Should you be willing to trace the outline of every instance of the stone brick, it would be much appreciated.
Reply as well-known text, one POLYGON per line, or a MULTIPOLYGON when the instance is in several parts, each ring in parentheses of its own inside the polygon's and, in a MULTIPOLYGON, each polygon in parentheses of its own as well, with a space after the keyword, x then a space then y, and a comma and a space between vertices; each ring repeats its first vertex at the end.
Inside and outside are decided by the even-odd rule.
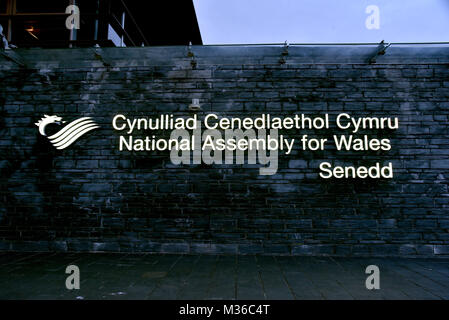
POLYGON ((119 244, 116 242, 93 242, 92 245, 92 251, 95 252, 118 252, 119 250, 119 244))
POLYGON ((94 169, 98 168, 98 160, 77 160, 77 168, 83 168, 94 169))
POLYGON ((446 159, 442 160, 431 160, 431 168, 442 169, 449 169, 449 159, 446 159))
POLYGON ((307 168, 307 161, 305 160, 291 160, 288 162, 289 168, 298 168, 303 169, 307 168))
POLYGON ((434 248, 434 253, 437 255, 449 255, 449 245, 435 245, 434 248))
POLYGON ((93 183, 91 184, 83 184, 83 186, 81 188, 81 192, 107 192, 111 191, 111 184, 107 183, 93 183))
POLYGON ((188 243, 163 243, 161 246, 161 252, 166 253, 187 253, 190 251, 190 247, 188 243))

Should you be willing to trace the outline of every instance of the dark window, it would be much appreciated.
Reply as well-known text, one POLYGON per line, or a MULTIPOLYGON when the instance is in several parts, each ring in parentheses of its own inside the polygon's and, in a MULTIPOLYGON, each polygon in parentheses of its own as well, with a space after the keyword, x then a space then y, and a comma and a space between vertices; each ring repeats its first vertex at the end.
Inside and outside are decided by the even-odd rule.
POLYGON ((13 21, 12 28, 12 42, 20 45, 24 43, 30 44, 44 42, 51 42, 59 40, 69 39, 69 31, 64 27, 65 17, 54 17, 51 19, 34 19, 26 17, 18 17, 13 21))
POLYGON ((75 4, 79 7, 80 11, 83 15, 90 14, 95 14, 95 13, 97 10, 97 6, 101 5, 100 4, 98 0, 77 0, 75 4))
POLYGON ((0 0, 0 14, 6 14, 7 12, 7 0, 0 0))
POLYGON ((70 3, 70 1, 66 0, 16 0, 16 12, 19 13, 65 13, 66 8, 70 3))

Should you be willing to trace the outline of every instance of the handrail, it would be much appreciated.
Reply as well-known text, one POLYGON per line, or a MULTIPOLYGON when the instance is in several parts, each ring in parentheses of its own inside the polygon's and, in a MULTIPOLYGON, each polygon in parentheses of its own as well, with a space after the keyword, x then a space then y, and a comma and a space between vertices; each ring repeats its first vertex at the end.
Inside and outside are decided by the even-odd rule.
MULTIPOLYGON (((379 45, 379 41, 374 43, 288 43, 289 46, 347 46, 358 46, 379 45)), ((245 44, 214 44, 194 45, 191 46, 214 46, 221 47, 244 46, 248 47, 255 46, 284 46, 285 42, 283 43, 267 43, 245 44)), ((389 44, 394 45, 435 45, 442 44, 449 45, 449 42, 389 42, 389 44)))

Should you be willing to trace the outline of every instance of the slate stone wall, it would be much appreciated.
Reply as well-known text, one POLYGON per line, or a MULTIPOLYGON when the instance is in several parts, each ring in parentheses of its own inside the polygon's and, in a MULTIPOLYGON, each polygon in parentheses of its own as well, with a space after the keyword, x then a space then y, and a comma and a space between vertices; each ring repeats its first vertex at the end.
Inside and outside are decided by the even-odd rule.
MULTIPOLYGON (((289 47, 288 55, 282 56, 282 47, 192 47, 193 58, 185 47, 155 48, 121 48, 93 49, 29 50, 19 49, 0 57, 0 250, 29 251, 93 251, 181 253, 406 256, 449 256, 449 126, 449 51, 447 47, 429 46, 393 46, 373 63, 367 63, 377 46, 289 47), (257 165, 172 165, 167 152, 151 153, 118 152, 118 133, 111 129, 111 118, 119 112, 134 117, 172 113, 177 116, 189 114, 188 107, 194 97, 200 99, 203 114, 214 112, 222 115, 246 117, 268 113, 281 116, 303 113, 309 115, 348 113, 354 116, 398 116, 401 128, 392 132, 369 130, 358 133, 391 138, 393 149, 388 152, 337 152, 331 149, 323 152, 311 152, 295 149, 291 155, 281 154, 278 173, 271 176, 260 176, 257 165), (103 126, 64 150, 56 150, 34 125, 45 114, 56 114, 69 121, 84 116, 90 116, 103 126), (318 177, 318 164, 326 160, 339 164, 357 165, 392 161, 395 171, 395 179, 372 179, 326 180, 318 177)), ((325 131, 289 130, 282 133, 291 138, 297 138, 304 134, 329 138, 336 129, 325 131)))

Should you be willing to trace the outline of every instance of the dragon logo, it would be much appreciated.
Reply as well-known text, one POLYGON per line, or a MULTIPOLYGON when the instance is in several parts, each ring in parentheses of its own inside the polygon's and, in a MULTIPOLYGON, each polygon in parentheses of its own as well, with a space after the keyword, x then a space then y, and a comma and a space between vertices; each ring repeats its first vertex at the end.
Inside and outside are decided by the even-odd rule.
MULTIPOLYGON (((84 117, 73 121, 68 124, 56 133, 48 137, 51 143, 58 149, 65 149, 77 140, 82 136, 88 132, 95 129, 96 129, 101 127, 96 123, 89 117, 84 117)), ((39 133, 44 136, 47 136, 45 129, 47 125, 52 124, 56 124, 60 125, 66 123, 62 118, 55 115, 50 116, 45 114, 44 117, 34 124, 39 127, 39 133)))

